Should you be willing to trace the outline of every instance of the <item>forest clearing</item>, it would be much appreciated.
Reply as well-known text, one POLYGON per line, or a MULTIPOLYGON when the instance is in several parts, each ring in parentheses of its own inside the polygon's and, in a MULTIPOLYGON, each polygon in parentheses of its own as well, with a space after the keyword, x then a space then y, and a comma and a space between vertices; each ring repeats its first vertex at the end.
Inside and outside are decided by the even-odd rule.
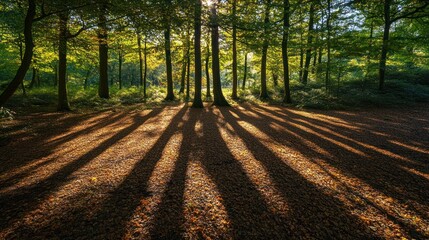
POLYGON ((175 239, 179 238, 238 239, 249 237, 254 239, 317 238, 355 239, 360 238, 390 238, 424 239, 429 237, 429 147, 429 109, 424 105, 414 108, 350 111, 305 111, 277 106, 241 104, 233 107, 195 109, 182 104, 150 109, 107 111, 92 113, 35 113, 19 117, 3 126, 2 131, 8 134, 0 139, 0 213, 0 238, 5 239, 175 239))
POLYGON ((0 0, 0 239, 386 239, 429 239, 429 1, 424 0, 51 0, 0 0))

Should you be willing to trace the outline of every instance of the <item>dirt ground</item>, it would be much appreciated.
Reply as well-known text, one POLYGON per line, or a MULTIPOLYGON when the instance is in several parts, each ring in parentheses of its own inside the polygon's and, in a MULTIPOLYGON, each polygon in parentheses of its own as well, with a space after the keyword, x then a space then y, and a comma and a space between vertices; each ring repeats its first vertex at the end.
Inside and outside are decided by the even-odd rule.
POLYGON ((429 239, 429 107, 421 106, 405 109, 379 109, 352 111, 305 111, 283 107, 241 104, 235 107, 192 109, 182 104, 143 110, 122 110, 91 113, 33 113, 0 123, 0 239, 232 239, 335 239, 402 238, 429 239))

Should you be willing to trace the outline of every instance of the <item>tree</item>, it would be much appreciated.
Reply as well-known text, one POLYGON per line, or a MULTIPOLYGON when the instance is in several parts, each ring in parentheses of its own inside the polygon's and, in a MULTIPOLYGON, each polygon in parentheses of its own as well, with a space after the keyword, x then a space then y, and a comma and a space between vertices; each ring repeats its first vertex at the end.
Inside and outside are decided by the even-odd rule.
POLYGON ((289 81, 290 83, 289 76, 289 70, 288 49, 289 28, 290 26, 290 4, 289 0, 284 0, 283 3, 283 25, 282 46, 282 61, 283 65, 284 81, 284 88, 285 94, 283 100, 284 103, 291 103, 290 86, 289 81))
POLYGON ((25 48, 24 55, 21 62, 20 66, 17 71, 13 79, 6 88, 0 96, 0 106, 4 106, 8 99, 12 96, 19 86, 22 83, 26 73, 30 67, 33 55, 33 51, 34 47, 32 27, 35 20, 36 12, 36 5, 35 0, 28 0, 28 5, 25 19, 24 24, 24 36, 25 48))
POLYGON ((172 64, 171 53, 171 42, 170 38, 171 30, 171 21, 170 16, 172 9, 172 4, 171 0, 165 0, 165 7, 166 9, 164 15, 164 40, 165 56, 166 62, 167 84, 167 94, 165 98, 166 101, 173 101, 175 98, 173 90, 172 64))
POLYGON ((217 13, 217 4, 213 3, 210 8, 210 22, 211 32, 212 54, 212 62, 213 84, 213 90, 214 100, 213 105, 220 106, 229 106, 229 104, 226 100, 223 94, 222 89, 220 74, 219 51, 219 25, 217 13))
POLYGON ((194 98, 193 102, 192 107, 196 108, 200 108, 204 106, 203 105, 201 97, 202 74, 201 55, 201 13, 202 5, 201 0, 195 0, 195 10, 194 37, 195 64, 195 85, 194 98))
POLYGON ((232 90, 232 96, 233 100, 238 98, 237 93, 238 78, 237 73, 237 29, 236 24, 237 18, 236 14, 237 8, 237 0, 233 0, 232 7, 232 72, 233 76, 232 85, 233 83, 232 90))
POLYGON ((261 87, 260 98, 263 99, 267 99, 269 98, 267 88, 266 74, 267 58, 267 54, 269 43, 268 41, 269 27, 270 22, 269 21, 270 12, 271 4, 271 0, 267 0, 266 3, 264 16, 263 35, 262 57, 261 62, 261 87))
POLYGON ((383 17, 384 15, 383 40, 381 54, 379 65, 379 90, 384 90, 386 68, 387 56, 389 49, 389 42, 390 32, 392 24, 402 19, 407 18, 420 18, 429 15, 426 11, 429 5, 429 1, 417 1, 405 0, 401 1, 389 0, 384 0, 383 17))
POLYGON ((303 72, 302 81, 303 84, 307 84, 308 80, 309 70, 311 58, 312 44, 313 39, 314 21, 315 7, 315 3, 313 0, 310 4, 309 21, 308 26, 308 30, 307 43, 304 68, 303 72))
POLYGON ((107 36, 108 38, 107 19, 107 13, 108 7, 106 1, 102 1, 100 5, 99 4, 98 31, 99 57, 99 84, 98 93, 100 98, 110 98, 109 93, 108 72, 108 43, 107 36))

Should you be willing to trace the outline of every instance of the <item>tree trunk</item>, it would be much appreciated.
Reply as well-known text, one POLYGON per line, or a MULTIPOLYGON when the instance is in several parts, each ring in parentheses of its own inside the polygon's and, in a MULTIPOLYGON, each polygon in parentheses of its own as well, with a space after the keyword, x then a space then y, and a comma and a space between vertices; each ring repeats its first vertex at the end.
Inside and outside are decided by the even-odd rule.
POLYGON ((141 36, 139 32, 137 32, 137 40, 138 46, 139 64, 139 84, 141 88, 143 85, 143 62, 142 51, 141 40, 141 36))
POLYGON ((197 108, 201 108, 203 107, 203 103, 201 98, 202 78, 201 52, 201 11, 202 5, 201 0, 195 0, 195 12, 194 35, 195 67, 195 85, 194 98, 193 102, 192 107, 197 108))
MULTIPOLYGON (((20 62, 22 65, 24 51, 23 46, 24 43, 23 42, 21 36, 21 34, 19 34, 19 48, 20 58, 20 62)), ((26 95, 27 97, 26 90, 26 89, 24 85, 24 81, 22 81, 21 84, 21 86, 24 98, 26 95)))
POLYGON ((247 78, 247 74, 248 70, 247 71, 248 65, 248 54, 246 51, 245 55, 244 64, 244 73, 242 85, 242 89, 243 91, 245 90, 245 86, 247 78))
POLYGON ((302 82, 303 84, 307 84, 308 80, 309 70, 311 59, 312 45, 313 37, 314 21, 315 3, 313 2, 311 2, 309 16, 308 34, 307 43, 307 48, 306 52, 305 63, 303 73, 302 82))
POLYGON ((214 100, 213 105, 220 106, 230 106, 223 95, 220 75, 219 48, 219 37, 218 22, 216 8, 216 4, 212 4, 211 9, 211 20, 210 18, 212 45, 212 61, 213 83, 213 88, 214 100))
POLYGON ((98 94, 100 98, 109 98, 109 94, 108 73, 108 53, 107 30, 107 22, 106 24, 107 19, 106 17, 107 7, 105 3, 103 3, 100 8, 100 11, 98 27, 99 52, 99 85, 98 94))
POLYGON ((88 82, 90 75, 92 71, 93 70, 89 69, 86 74, 84 81, 84 90, 86 90, 88 86, 88 82))
POLYGON ((123 84, 122 77, 122 68, 123 60, 122 51, 123 50, 119 49, 118 56, 119 60, 118 58, 118 75, 119 89, 122 89, 123 84))
POLYGON ((144 67, 143 84, 143 93, 145 100, 147 96, 146 92, 147 80, 147 43, 146 39, 147 39, 145 36, 144 47, 144 67))
POLYGON ((233 26, 232 33, 232 72, 233 76, 232 85, 233 83, 232 90, 232 99, 238 99, 237 92, 238 79, 237 72, 237 42, 236 37, 237 33, 236 24, 236 10, 237 0, 233 0, 233 10, 232 8, 233 20, 232 18, 233 23, 232 28, 233 26))
MULTIPOLYGON (((301 26, 300 33, 300 55, 299 72, 299 82, 302 82, 304 62, 304 53, 303 42, 304 40, 303 35, 303 31, 304 33, 303 26, 302 28, 301 26)), ((302 9, 301 7, 299 11, 300 19, 302 19, 302 9)), ((302 22, 301 25, 302 26, 302 22)))
POLYGON ((392 0, 385 0, 384 5, 384 24, 383 39, 381 56, 379 66, 379 89, 380 91, 384 89, 385 76, 386 68, 387 55, 389 42, 390 29, 391 25, 390 14, 390 8, 392 0))
POLYGON ((273 83, 273 84, 276 88, 278 85, 278 76, 276 72, 274 70, 272 73, 273 83))
POLYGON ((331 56, 331 39, 330 41, 331 35, 331 27, 330 23, 331 17, 331 0, 328 0, 328 12, 326 24, 327 26, 327 61, 325 79, 325 84, 326 92, 330 91, 329 90, 330 84, 330 74, 331 56))
MULTIPOLYGON (((186 54, 187 69, 186 74, 186 94, 185 98, 187 102, 189 101, 190 97, 190 51, 188 47, 188 50, 186 54)), ((189 38, 187 44, 189 45, 189 38)))
MULTIPOLYGON (((184 56, 183 56, 181 77, 181 86, 179 91, 179 95, 181 93, 183 94, 185 90, 185 86, 186 70, 187 65, 186 61, 187 57, 186 54, 187 50, 185 49, 183 53, 184 56)), ((187 48, 187 46, 184 47, 187 48)))
POLYGON ((70 111, 70 106, 68 101, 67 90, 67 84, 66 79, 67 75, 66 70, 67 72, 67 48, 68 30, 68 26, 69 12, 63 12, 59 14, 59 51, 58 49, 59 57, 59 65, 58 74, 59 78, 58 85, 58 102, 57 111, 70 111))
POLYGON ((168 22, 165 31, 164 29, 165 45, 166 67, 167 79, 167 95, 165 99, 167 101, 173 101, 175 97, 174 96, 173 88, 172 69, 171 51, 170 46, 171 42, 170 41, 170 25, 168 22))
POLYGON ((261 87, 260 98, 263 99, 267 99, 269 98, 267 90, 266 72, 267 58, 267 53, 269 44, 268 39, 268 34, 269 16, 270 10, 271 0, 268 0, 266 4, 265 14, 264 19, 264 39, 262 49, 261 70, 261 87))
POLYGON ((207 35, 209 35, 207 43, 207 48, 205 62, 205 66, 206 84, 206 98, 209 99, 211 98, 210 83, 209 63, 210 55, 210 34, 207 35))
POLYGON ((290 85, 289 72, 288 51, 288 39, 289 35, 290 19, 290 5, 289 0, 284 0, 283 5, 283 15, 284 13, 282 44, 282 60, 283 64, 284 82, 284 91, 285 93, 283 101, 285 103, 291 103, 290 85))
MULTIPOLYGON (((33 66, 32 69, 32 77, 29 85, 29 89, 31 89, 36 85, 38 84, 36 84, 37 78, 37 68, 33 66)), ((33 64, 34 66, 34 61, 33 64)))
POLYGON ((36 7, 35 0, 28 0, 28 7, 25 19, 24 26, 25 51, 21 64, 16 73, 13 79, 6 88, 0 96, 0 107, 4 105, 7 101, 15 92, 19 86, 23 81, 24 77, 31 64, 33 53, 34 46, 32 32, 32 28, 33 20, 36 14, 36 7))

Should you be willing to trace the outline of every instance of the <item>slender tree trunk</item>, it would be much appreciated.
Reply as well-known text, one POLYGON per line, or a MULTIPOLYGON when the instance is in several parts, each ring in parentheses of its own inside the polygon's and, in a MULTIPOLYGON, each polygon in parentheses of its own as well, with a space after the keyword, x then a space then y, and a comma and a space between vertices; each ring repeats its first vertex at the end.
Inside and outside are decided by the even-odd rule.
POLYGON ((276 72, 274 71, 276 70, 273 70, 272 75, 273 80, 273 84, 276 88, 278 85, 278 76, 276 72))
POLYGON ((247 74, 248 70, 247 71, 248 65, 248 54, 246 51, 245 55, 244 64, 244 71, 243 71, 244 73, 242 85, 242 89, 244 92, 246 83, 247 78, 247 74))
POLYGON ((284 16, 283 21, 283 28, 282 49, 282 60, 283 64, 284 82, 284 90, 285 94, 283 100, 284 103, 291 103, 290 85, 289 72, 288 50, 288 39, 289 35, 290 19, 290 5, 289 0, 284 0, 283 3, 283 12, 284 16))
MULTIPOLYGON (((32 77, 29 85, 29 89, 31 89, 36 85, 38 84, 36 84, 37 78, 37 68, 34 66, 32 68, 32 77)), ((34 65, 34 61, 33 64, 34 65)))
MULTIPOLYGON (((20 33, 18 37, 19 41, 19 46, 20 58, 20 62, 22 65, 24 51, 23 46, 24 43, 23 42, 21 36, 21 35, 20 33)), ((26 91, 26 89, 24 85, 24 78, 22 82, 21 81, 21 86, 23 94, 23 96, 27 96, 26 91)))
MULTIPOLYGON (((187 102, 189 101, 190 97, 190 49, 188 48, 188 50, 186 54, 187 71, 186 72, 186 94, 185 98, 187 102)), ((190 44, 190 41, 188 37, 187 42, 188 47, 190 44)), ((188 35, 189 37, 189 34, 188 35)))
MULTIPOLYGON (((304 29, 301 22, 300 37, 300 56, 299 73, 299 82, 302 82, 303 78, 304 59, 304 50, 303 43, 304 39, 303 35, 304 29)), ((302 19, 302 11, 301 7, 299 11, 300 19, 302 19)))
POLYGON ((325 87, 327 92, 329 91, 330 83, 330 78, 331 58, 331 39, 330 41, 331 35, 331 22, 330 24, 331 16, 331 0, 328 0, 328 11, 326 23, 327 27, 327 62, 326 66, 325 83, 325 87))
POLYGON ((28 0, 28 7, 25 19, 24 26, 25 51, 20 67, 18 69, 16 74, 13 79, 6 88, 0 96, 0 107, 4 105, 7 101, 15 92, 23 81, 25 75, 31 64, 33 53, 34 46, 32 32, 32 26, 34 18, 36 14, 36 7, 35 0, 28 0))
POLYGON ((237 92, 238 79, 237 72, 237 42, 236 37, 237 33, 236 24, 236 12, 237 0, 233 0, 233 7, 232 11, 233 17, 232 42, 232 70, 233 78, 232 85, 233 83, 232 90, 232 99, 238 99, 237 92))
POLYGON ((58 86, 58 102, 57 111, 70 111, 70 106, 68 101, 67 86, 67 50, 68 30, 68 26, 69 12, 63 12, 59 14, 59 51, 58 49, 59 57, 59 69, 58 73, 59 77, 58 86))
POLYGON ((384 89, 385 76, 386 68, 387 55, 389 44, 389 39, 391 23, 390 10, 392 0, 385 0, 384 5, 384 24, 383 39, 381 56, 379 66, 379 89, 380 91, 384 89))
POLYGON ((369 74, 370 74, 371 57, 372 51, 374 26, 374 22, 372 19, 370 27, 370 31, 368 47, 366 59, 366 68, 365 75, 363 79, 362 86, 362 92, 366 87, 367 83, 369 74))
POLYGON ((213 88, 214 100, 213 104, 217 106, 230 106, 223 95, 220 75, 219 48, 219 35, 217 14, 216 9, 216 4, 212 4, 211 9, 211 23, 212 56, 212 61, 213 83, 213 88))
POLYGON ((192 107, 197 108, 201 108, 203 107, 203 103, 201 98, 202 82, 202 75, 201 52, 201 11, 202 5, 201 0, 195 0, 195 15, 194 32, 195 38, 194 36, 195 66, 195 85, 194 98, 193 102, 192 107))
POLYGON ((313 39, 314 21, 315 3, 311 1, 309 16, 308 34, 307 45, 305 61, 304 69, 302 81, 303 84, 307 84, 308 80, 309 70, 311 60, 312 44, 313 39))
POLYGON ((315 70, 317 65, 317 49, 314 49, 313 60, 313 61, 311 69, 311 74, 315 74, 315 70))
POLYGON ((210 33, 208 33, 207 46, 206 56, 205 61, 205 66, 206 84, 206 98, 209 99, 211 98, 210 83, 209 63, 210 55, 210 33))
POLYGON ((268 0, 266 4, 265 14, 264 19, 264 39, 262 49, 261 70, 261 87, 260 98, 263 99, 267 99, 269 98, 267 88, 266 71, 268 70, 266 69, 267 63, 267 53, 269 44, 268 40, 268 36, 269 30, 268 32, 269 19, 271 0, 268 0))
POLYGON ((141 35, 138 31, 137 34, 137 40, 138 46, 139 64, 139 84, 141 88, 143 85, 143 59, 142 52, 141 39, 141 35))
POLYGON ((179 91, 179 95, 181 93, 183 94, 185 90, 185 86, 186 70, 187 65, 186 61, 187 57, 186 55, 187 51, 187 47, 185 46, 186 49, 184 50, 183 55, 182 67, 181 76, 181 86, 179 91))
POLYGON ((89 69, 86 74, 84 81, 84 90, 86 90, 88 86, 88 81, 92 71, 92 69, 89 69))
POLYGON ((147 44, 146 37, 145 35, 144 46, 144 66, 143 83, 143 93, 145 100, 147 97, 146 91, 147 83, 147 44))
POLYGON ((100 98, 109 98, 108 70, 108 47, 107 36, 108 38, 107 31, 107 20, 106 16, 107 12, 107 4, 103 3, 100 8, 99 22, 98 27, 99 51, 99 85, 98 94, 100 98))
POLYGON ((122 49, 120 48, 118 52, 118 75, 119 89, 122 89, 123 84, 122 75, 122 70, 123 58, 122 49))
POLYGON ((175 99, 173 89, 172 67, 171 52, 170 46, 171 42, 170 41, 170 23, 167 23, 166 29, 164 30, 165 44, 166 67, 167 77, 167 95, 165 99, 167 101, 172 101, 175 99))
POLYGON ((59 73, 58 69, 59 71, 59 65, 57 61, 55 64, 55 68, 54 72, 55 70, 55 74, 54 85, 53 83, 54 87, 57 87, 58 83, 59 76, 58 71, 59 73))

